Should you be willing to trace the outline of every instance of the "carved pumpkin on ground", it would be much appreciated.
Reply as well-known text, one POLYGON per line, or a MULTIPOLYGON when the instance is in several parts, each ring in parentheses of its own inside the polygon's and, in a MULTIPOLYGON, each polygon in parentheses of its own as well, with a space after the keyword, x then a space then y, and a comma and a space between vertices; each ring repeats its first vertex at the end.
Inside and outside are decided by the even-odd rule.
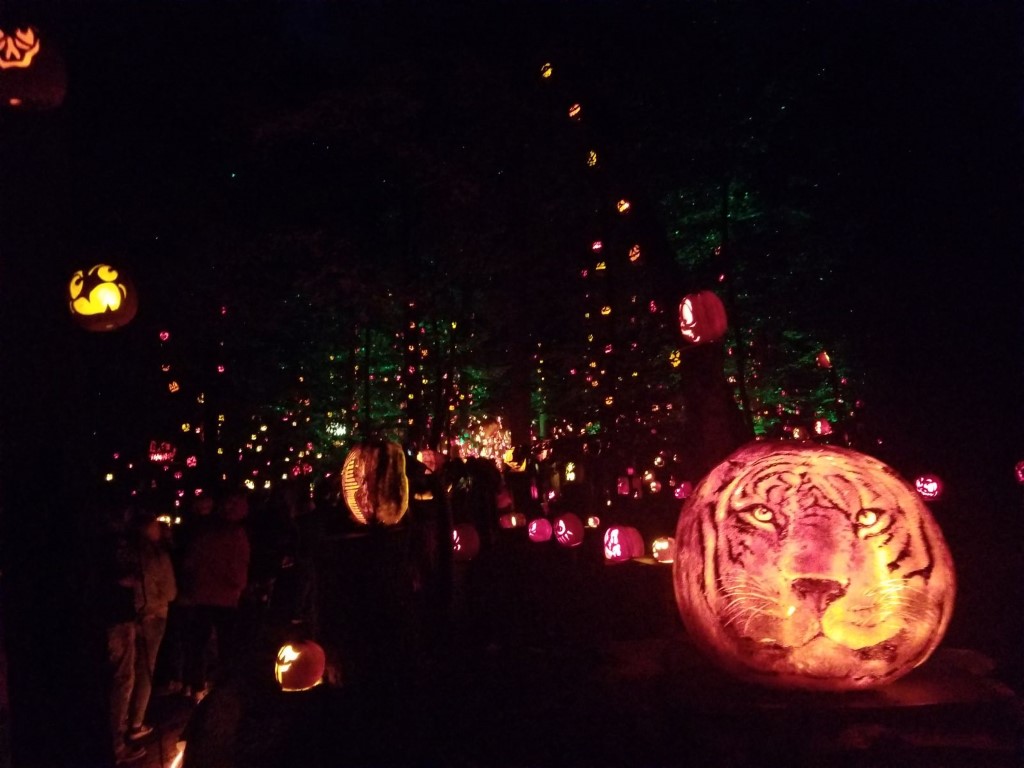
POLYGON ((401 520, 408 508, 409 486, 405 470, 405 457, 401 446, 391 442, 369 442, 354 446, 346 458, 341 473, 341 481, 344 500, 354 519, 364 525, 375 523, 394 526, 401 520))
POLYGON ((122 327, 133 319, 137 311, 137 295, 133 284, 123 272, 107 264, 98 264, 85 271, 80 269, 74 273, 68 285, 69 307, 74 319, 84 328, 91 331, 108 331, 122 327))
POLYGON ((479 554, 481 543, 480 535, 474 525, 466 523, 457 525, 452 532, 453 559, 462 562, 471 560, 479 554))
POLYGON ((728 328, 726 312, 723 303, 713 291, 699 291, 701 292, 685 295, 679 306, 680 331, 682 336, 692 343, 697 344, 717 341, 724 336, 728 328))
POLYGON ((955 594, 955 576, 951 557, 938 525, 911 486, 882 462, 846 448, 787 442, 755 442, 737 450, 708 474, 682 509, 676 532, 677 551, 673 575, 677 604, 684 623, 695 643, 726 669, 744 679, 774 686, 836 691, 873 687, 891 682, 925 661, 939 643, 951 618, 955 594))
POLYGON ((529 523, 528 528, 528 536, 531 542, 539 543, 548 541, 552 538, 553 528, 550 522, 545 518, 536 518, 529 523))
POLYGON ((275 678, 283 691, 290 692, 305 691, 317 686, 322 682, 326 664, 325 652, 317 643, 308 640, 291 642, 282 646, 278 652, 275 663, 275 678))
POLYGON ((642 535, 636 527, 626 526, 610 526, 604 533, 604 556, 606 561, 615 563, 628 561, 639 557, 643 557, 645 553, 644 543, 642 535))
POLYGON ((554 534, 558 543, 567 547, 574 547, 581 544, 584 536, 584 526, 582 520, 575 513, 566 513, 556 518, 554 524, 554 534))

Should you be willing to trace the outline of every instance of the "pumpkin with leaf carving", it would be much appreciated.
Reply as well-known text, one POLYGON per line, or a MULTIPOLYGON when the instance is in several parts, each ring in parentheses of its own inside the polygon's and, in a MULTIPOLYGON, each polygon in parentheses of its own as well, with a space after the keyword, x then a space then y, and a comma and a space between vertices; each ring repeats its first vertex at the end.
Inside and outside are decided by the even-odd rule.
POLYGON ((774 686, 822 690, 847 690, 874 687, 894 681, 925 661, 938 645, 950 621, 956 592, 953 562, 939 526, 912 486, 882 462, 853 450, 823 445, 781 441, 752 443, 736 451, 706 476, 684 506, 677 525, 674 585, 680 615, 695 644, 727 670, 744 679, 774 686))

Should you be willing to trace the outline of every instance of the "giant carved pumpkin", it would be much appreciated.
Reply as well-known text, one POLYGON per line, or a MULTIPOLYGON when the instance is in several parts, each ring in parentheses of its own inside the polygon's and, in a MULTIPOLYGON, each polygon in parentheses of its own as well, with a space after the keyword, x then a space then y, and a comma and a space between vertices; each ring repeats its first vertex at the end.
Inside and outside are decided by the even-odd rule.
POLYGON ((308 640, 287 643, 279 649, 275 663, 275 677, 282 691, 293 692, 309 690, 322 682, 326 664, 325 652, 317 643, 308 640))
POLYGON ((912 487, 884 463, 849 449, 790 441, 753 443, 739 449, 710 472, 683 507, 677 527, 674 585, 680 615, 693 641, 724 668, 745 679, 774 686, 826 690, 860 689, 890 683, 926 660, 939 643, 950 620, 955 594, 955 576, 951 557, 939 527, 912 487))
POLYGON ((87 270, 79 270, 74 273, 68 285, 69 307, 74 319, 84 328, 91 331, 108 331, 122 327, 133 319, 137 310, 137 295, 131 280, 120 270, 106 264, 98 264, 87 270))
POLYGON ((32 26, 13 24, 0 28, 0 107, 23 110, 56 108, 62 104, 66 93, 66 73, 63 58, 58 51, 52 38, 32 26))
POLYGON ((402 519, 408 507, 409 486, 405 470, 405 457, 401 446, 391 442, 369 442, 354 446, 346 458, 341 473, 342 492, 347 507, 356 521, 363 524, 380 523, 386 525, 395 525, 402 519))
POLYGON ((728 328, 726 313, 723 303, 713 291, 701 291, 684 296, 679 308, 680 331, 683 337, 695 344, 717 341, 723 337, 728 328))

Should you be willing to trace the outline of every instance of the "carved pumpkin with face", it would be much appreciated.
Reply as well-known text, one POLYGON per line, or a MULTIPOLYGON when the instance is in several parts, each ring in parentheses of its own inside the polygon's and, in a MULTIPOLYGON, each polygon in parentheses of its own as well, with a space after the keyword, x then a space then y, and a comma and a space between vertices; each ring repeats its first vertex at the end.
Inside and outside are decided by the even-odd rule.
POLYGON ((677 525, 674 585, 680 615, 693 640, 724 668, 745 679, 774 686, 824 690, 860 689, 890 683, 926 660, 939 643, 951 617, 955 593, 954 565, 939 527, 912 487, 885 464, 855 451, 816 444, 765 442, 744 446, 711 471, 684 506, 677 525))
POLYGON ((642 556, 645 554, 643 536, 636 527, 615 525, 606 529, 603 540, 605 561, 613 563, 625 562, 642 556))
POLYGON ((325 652, 321 646, 312 641, 298 641, 285 644, 279 649, 275 663, 275 678, 284 692, 295 692, 308 690, 321 684, 326 666, 325 652))
POLYGON ((566 513, 556 518, 554 522, 553 531, 557 542, 563 546, 570 547, 574 547, 581 544, 584 536, 584 528, 583 521, 575 513, 566 513))
POLYGON ((694 344, 707 343, 717 341, 724 336, 728 328, 726 312, 723 303, 713 291, 699 291, 701 292, 685 295, 679 307, 680 332, 683 337, 694 344))
POLYGON ((134 285, 122 271, 106 264, 98 264, 86 271, 77 270, 68 284, 69 308, 78 324, 90 331, 108 331, 122 327, 133 319, 137 310, 137 298, 134 285))
POLYGON ((409 486, 405 470, 405 457, 401 445, 389 442, 369 442, 354 446, 346 458, 341 471, 341 481, 344 500, 354 520, 365 525, 376 523, 395 526, 401 520, 408 508, 409 486))
POLYGON ((33 26, 16 26, 0 30, 0 106, 19 110, 34 109, 51 109, 62 105, 66 92, 66 74, 63 60, 52 41, 33 26))
POLYGON ((452 532, 453 559, 462 562, 471 560, 479 554, 481 543, 480 535, 474 525, 466 523, 457 525, 452 532))

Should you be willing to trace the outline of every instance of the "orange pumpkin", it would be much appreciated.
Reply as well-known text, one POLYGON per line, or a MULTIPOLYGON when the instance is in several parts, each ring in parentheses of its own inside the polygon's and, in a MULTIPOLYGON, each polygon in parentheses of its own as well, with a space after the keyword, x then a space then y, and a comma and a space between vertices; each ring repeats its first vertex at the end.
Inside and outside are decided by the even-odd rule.
POLYGON ((684 296, 679 308, 680 331, 683 337, 695 344, 718 341, 724 336, 728 328, 727 317, 723 303, 713 291, 701 291, 684 296))
POLYGON ((85 329, 92 331, 108 331, 122 327, 133 319, 137 311, 137 295, 133 284, 124 272, 107 264, 98 264, 87 270, 79 270, 74 273, 68 285, 69 308, 76 322, 85 329))
POLYGON ((676 534, 677 550, 673 575, 676 599, 683 622, 695 643, 727 670, 742 678, 774 686, 836 691, 872 687, 891 682, 925 661, 939 643, 951 618, 955 595, 955 576, 952 560, 940 529, 912 486, 879 460, 848 449, 815 443, 754 442, 737 450, 704 478, 681 511, 676 534))
POLYGON ((558 543, 567 547, 574 547, 581 544, 584 536, 584 526, 582 520, 575 513, 566 513, 556 518, 554 524, 554 535, 558 543))
POLYGON ((341 473, 341 481, 344 500, 354 520, 365 525, 376 523, 387 525, 395 525, 401 520, 408 508, 409 486, 405 470, 405 457, 401 446, 391 442, 368 442, 354 446, 346 458, 341 473))
POLYGON ((551 523, 545 518, 536 518, 529 523, 528 528, 528 536, 531 541, 537 543, 545 542, 550 540, 552 536, 553 530, 551 523))
POLYGON ((322 683, 326 662, 324 650, 317 643, 308 640, 289 642, 279 649, 275 663, 275 678, 284 692, 295 692, 308 690, 322 683))

